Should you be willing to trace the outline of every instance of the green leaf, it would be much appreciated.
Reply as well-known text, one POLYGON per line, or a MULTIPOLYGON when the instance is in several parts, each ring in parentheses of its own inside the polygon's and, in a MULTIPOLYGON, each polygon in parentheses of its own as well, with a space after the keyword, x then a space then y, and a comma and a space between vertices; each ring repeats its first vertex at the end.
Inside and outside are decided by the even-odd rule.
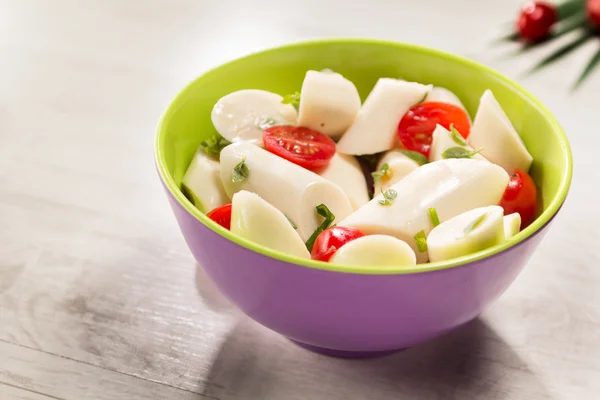
POLYGON ((428 250, 426 236, 424 230, 419 231, 414 237, 419 252, 422 253, 426 252, 428 250))
POLYGON ((384 163, 381 169, 377 171, 371 173, 372 177, 373 177, 374 183, 378 183, 382 178, 385 180, 389 179, 390 173, 389 163, 384 163))
POLYGON ((466 235, 473 231, 475 229, 486 219, 488 213, 484 213, 467 225, 464 230, 464 234, 466 235))
POLYGON ((286 215, 284 214, 287 219, 293 228, 296 229, 298 228, 296 224, 286 215))
POLYGON ((572 16, 573 15, 581 13, 581 11, 585 9, 586 0, 566 0, 564 1, 556 2, 555 7, 556 5, 557 19, 559 21, 561 21, 572 16))
POLYGON ((589 75, 600 62, 600 48, 598 48, 598 49, 591 59, 589 61, 585 68, 580 75, 575 84, 573 88, 574 89, 576 89, 589 75))
POLYGON ((450 126, 450 131, 451 137, 454 142, 460 146, 467 146, 467 142, 466 141, 460 133, 454 126, 452 123, 450 126))
POLYGON ((283 98, 282 103, 285 104, 291 104, 297 110, 299 109, 300 99, 300 92, 297 91, 292 94, 285 95, 283 98))
POLYGON ((578 48, 594 36, 594 35, 591 31, 586 29, 574 40, 564 45, 543 59, 532 68, 528 73, 529 74, 538 71, 543 68, 549 65, 565 56, 578 48))
POLYGON ((212 155, 219 156, 222 149, 227 146, 231 143, 225 139, 216 132, 212 137, 207 140, 201 142, 200 147, 206 154, 212 155))
POLYGON ((475 150, 469 150, 463 147, 452 147, 445 150, 442 154, 442 159, 459 158, 471 158, 485 149, 483 147, 479 149, 475 150))
POLYGON ((396 150, 416 162, 421 166, 428 163, 429 162, 428 158, 421 153, 419 152, 409 150, 401 149, 396 150))
POLYGON ((232 174, 232 182, 234 183, 238 183, 242 182, 248 177, 250 172, 248 167, 245 162, 246 162, 246 156, 244 156, 240 162, 234 167, 232 174))
POLYGON ((316 207, 316 211, 320 216, 324 217, 324 220, 319 227, 316 228, 316 229, 306 242, 306 246, 309 252, 311 252, 315 241, 318 236, 326 229, 330 226, 335 219, 335 215, 323 204, 321 204, 316 207))
POLYGON ((380 205, 388 206, 386 205, 391 205, 393 201, 397 196, 398 194, 396 190, 390 188, 386 190, 381 192, 384 198, 384 199, 378 201, 380 205))
POLYGON ((438 226, 440 223, 440 221, 437 212, 435 208, 429 208, 428 210, 432 223, 434 227, 438 226))

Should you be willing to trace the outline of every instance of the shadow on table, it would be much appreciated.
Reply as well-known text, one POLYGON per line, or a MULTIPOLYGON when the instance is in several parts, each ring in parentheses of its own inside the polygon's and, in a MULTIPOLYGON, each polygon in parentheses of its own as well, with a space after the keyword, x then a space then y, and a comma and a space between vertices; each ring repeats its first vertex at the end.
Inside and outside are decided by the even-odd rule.
MULTIPOLYGON (((244 316, 240 316, 237 323, 227 337, 212 363, 203 394, 220 400, 241 399, 248 400, 269 399, 393 399, 404 398, 413 400, 426 399, 476 399, 495 400, 512 398, 527 399, 547 399, 551 396, 525 362, 481 319, 477 319, 447 335, 424 344, 385 357, 373 359, 349 360, 327 357, 304 350, 281 336, 263 327, 244 316)), ((216 310, 231 312, 231 306, 220 294, 199 267, 198 290, 208 305, 216 310)))

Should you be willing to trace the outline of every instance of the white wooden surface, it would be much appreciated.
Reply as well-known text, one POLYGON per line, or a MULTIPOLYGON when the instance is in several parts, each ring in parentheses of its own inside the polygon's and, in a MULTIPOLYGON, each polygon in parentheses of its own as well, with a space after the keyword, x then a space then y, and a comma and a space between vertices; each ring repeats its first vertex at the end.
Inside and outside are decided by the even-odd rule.
POLYGON ((597 123, 600 70, 578 92, 569 93, 569 85, 599 42, 590 43, 572 57, 532 77, 522 78, 520 74, 553 47, 533 51, 531 58, 508 58, 511 49, 489 46, 500 25, 513 17, 520 1, 331 1, 87 0, 0 0, 0 399, 39 400, 124 399, 290 399, 600 399, 600 271, 598 249, 600 213, 599 170, 595 165, 600 142, 597 123), (477 321, 445 337, 389 357, 371 360, 338 360, 306 352, 236 313, 198 270, 179 233, 158 182, 152 162, 153 133, 160 114, 182 86, 208 68, 248 52, 301 39, 331 36, 367 36, 419 43, 471 57, 518 79, 553 110, 569 134, 575 157, 575 177, 567 203, 536 255, 509 291, 477 321))

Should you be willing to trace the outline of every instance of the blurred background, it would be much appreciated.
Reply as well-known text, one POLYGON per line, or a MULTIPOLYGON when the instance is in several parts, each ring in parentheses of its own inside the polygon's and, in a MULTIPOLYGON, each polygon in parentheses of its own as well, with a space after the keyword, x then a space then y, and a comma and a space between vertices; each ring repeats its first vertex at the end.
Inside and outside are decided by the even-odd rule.
POLYGON ((355 2, 336 0, 256 1, 169 0, 0 0, 0 399, 351 399, 592 399, 600 393, 600 307, 598 257, 594 248, 598 239, 598 195, 593 187, 600 177, 595 165, 600 72, 595 73, 575 92, 571 85, 600 44, 592 39, 564 59, 532 75, 524 75, 538 60, 573 38, 569 35, 516 57, 517 44, 493 42, 512 26, 523 1, 427 0, 378 0, 355 2), (251 52, 295 41, 328 37, 369 37, 421 44, 465 56, 490 66, 525 86, 557 116, 570 138, 575 158, 575 176, 565 207, 529 265, 505 295, 479 320, 439 340, 382 359, 351 361, 328 358, 302 350, 233 311, 197 268, 176 226, 153 165, 153 138, 160 115, 181 88, 207 69, 251 52))

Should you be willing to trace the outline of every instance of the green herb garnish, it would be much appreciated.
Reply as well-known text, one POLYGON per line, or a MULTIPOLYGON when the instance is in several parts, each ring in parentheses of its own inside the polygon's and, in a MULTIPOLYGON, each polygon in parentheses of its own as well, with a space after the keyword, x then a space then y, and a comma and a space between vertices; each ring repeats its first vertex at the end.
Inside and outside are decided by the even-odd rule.
POLYGON ((424 230, 419 231, 414 237, 419 252, 422 253, 426 252, 428 250, 426 236, 424 230))
POLYGON ((469 150, 463 147, 457 147, 452 147, 445 150, 442 154, 442 159, 459 158, 471 158, 485 149, 483 147, 479 149, 475 150, 469 150))
POLYGON ((246 156, 244 156, 240 162, 234 167, 232 174, 232 178, 231 178, 233 183, 239 183, 244 181, 249 175, 250 171, 248 167, 245 162, 246 162, 246 156))
POLYGON ((286 217, 288 221, 294 229, 297 229, 298 228, 296 224, 286 215, 284 216, 286 217))
POLYGON ((384 191, 382 190, 381 192, 384 198, 384 199, 378 201, 380 205, 388 206, 386 205, 391 205, 393 201, 397 196, 398 194, 396 190, 392 189, 388 189, 384 191))
POLYGON ((222 149, 227 146, 231 143, 225 139, 216 132, 212 137, 207 140, 200 142, 200 148, 206 153, 212 155, 219 156, 222 149))
POLYGON ((430 208, 428 209, 431 220, 434 227, 438 226, 440 223, 440 221, 437 212, 435 208, 430 208))
POLYGON ((389 163, 384 163, 381 168, 380 170, 371 173, 372 177, 373 177, 374 183, 378 183, 381 179, 386 180, 388 180, 391 176, 392 172, 389 167, 389 163))
POLYGON ((283 98, 282 103, 284 104, 288 104, 292 105, 297 111, 299 109, 300 99, 300 92, 297 91, 292 94, 285 95, 283 98))
POLYGON ((450 129, 451 137, 454 142, 460 146, 467 146, 467 143, 460 133, 454 126, 455 125, 451 124, 450 129))
POLYGON ((419 152, 409 150, 401 149, 396 150, 416 162, 421 166, 426 164, 430 161, 424 155, 419 152))
POLYGON ((309 252, 311 252, 314 245, 315 240, 319 235, 321 233, 330 226, 335 219, 335 215, 323 204, 321 204, 316 207, 316 211, 320 216, 324 217, 324 220, 319 227, 316 228, 316 229, 306 242, 306 246, 309 252))
POLYGON ((474 220, 468 225, 466 226, 464 230, 464 234, 466 235, 473 231, 475 229, 484 221, 487 216, 487 213, 484 213, 474 220))

